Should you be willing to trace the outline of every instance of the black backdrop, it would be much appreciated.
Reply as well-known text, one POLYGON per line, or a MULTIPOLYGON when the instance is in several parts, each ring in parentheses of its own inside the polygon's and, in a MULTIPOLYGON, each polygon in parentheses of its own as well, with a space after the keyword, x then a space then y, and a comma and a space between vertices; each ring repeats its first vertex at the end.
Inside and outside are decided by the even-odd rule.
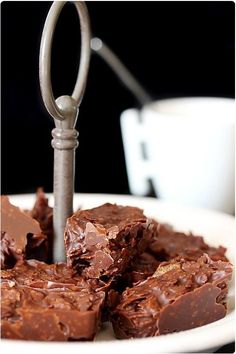
MULTIPOLYGON (((109 45, 152 95, 155 98, 186 96, 211 96, 234 97, 235 66, 234 37, 234 2, 160 2, 156 1, 148 2, 99 2, 87 1, 94 35, 99 36, 109 45)), ((38 70, 38 57, 41 33, 51 2, 4 2, 1 4, 2 66, 2 194, 34 192, 38 186, 43 186, 47 192, 52 191, 53 153, 51 146, 51 130, 54 125, 43 105, 39 89, 38 70)), ((125 109, 139 105, 135 99, 120 83, 104 62, 93 53, 89 74, 87 88, 81 107, 77 125, 80 135, 76 158, 76 179, 75 188, 76 192, 125 193, 129 192, 119 124, 120 113, 125 109)), ((71 93, 76 76, 80 43, 77 14, 73 6, 69 3, 63 11, 58 24, 54 42, 52 60, 52 78, 55 97, 71 93)))

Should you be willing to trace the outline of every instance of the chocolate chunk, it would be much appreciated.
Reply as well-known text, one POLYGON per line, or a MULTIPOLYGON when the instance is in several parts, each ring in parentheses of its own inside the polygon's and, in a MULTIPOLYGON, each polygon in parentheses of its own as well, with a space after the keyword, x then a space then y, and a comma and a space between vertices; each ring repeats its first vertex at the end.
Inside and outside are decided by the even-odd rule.
POLYGON ((16 261, 24 258, 37 258, 40 260, 47 260, 47 237, 42 232, 38 223, 17 207, 11 204, 7 196, 1 196, 1 268, 3 269, 14 266, 16 261))
POLYGON ((72 217, 68 219, 65 231, 65 242, 68 265, 74 267, 81 274, 87 278, 105 278, 109 279, 115 276, 121 275, 127 267, 131 259, 137 254, 141 253, 146 247, 147 243, 152 236, 154 226, 151 221, 144 216, 143 211, 138 208, 126 206, 126 207, 108 203, 98 207, 88 210, 81 210, 75 213, 72 217))
POLYGON ((100 324, 101 312, 105 297, 105 293, 101 291, 96 292, 92 289, 91 285, 62 263, 49 265, 35 260, 24 261, 17 263, 13 269, 3 271, 1 276, 2 280, 2 311, 1 332, 3 338, 17 339, 58 341, 81 340, 92 340, 97 332, 100 324))
POLYGON ((52 257, 53 237, 53 208, 49 206, 48 201, 42 188, 38 188, 36 195, 36 200, 33 208, 30 212, 29 210, 29 215, 36 220, 37 220, 43 233, 47 236, 48 240, 48 248, 49 246, 48 255, 49 259, 47 260, 50 262, 52 261, 52 257))
POLYGON ((132 286, 139 282, 144 280, 153 275, 157 268, 160 263, 153 255, 147 252, 145 252, 135 257, 130 263, 123 277, 123 279, 125 286, 132 286))
POLYGON ((148 246, 148 252, 155 256, 157 260, 162 261, 167 261, 177 257, 185 258, 189 260, 196 260, 200 257, 206 252, 213 260, 218 261, 216 260, 229 261, 225 255, 226 249, 221 246, 217 248, 210 246, 204 242, 203 237, 199 236, 195 236, 191 234, 187 234, 180 232, 174 231, 169 225, 158 224, 158 230, 156 236, 150 242, 148 246))
POLYGON ((212 261, 206 253, 196 261, 188 261, 184 259, 177 261, 164 262, 160 264, 154 276, 125 291, 120 298, 120 303, 113 312, 112 317, 113 328, 117 338, 129 338, 155 336, 162 334, 180 331, 204 325, 217 320, 225 316, 226 312, 226 303, 227 285, 232 275, 232 267, 229 262, 217 261, 212 261))
POLYGON ((65 263, 61 262, 49 265, 43 262, 32 259, 30 260, 17 262, 13 269, 3 270, 1 274, 1 281, 3 282, 6 280, 14 280, 18 285, 33 286, 32 284, 35 284, 41 282, 49 282, 50 285, 52 282, 70 284, 78 285, 76 284, 81 283, 85 286, 89 283, 82 279, 82 277, 78 276, 76 272, 72 269, 67 267, 65 263))
POLYGON ((158 323, 159 333, 160 335, 189 329, 205 325, 220 319, 224 317, 226 313, 226 308, 221 303, 217 303, 217 298, 221 292, 221 288, 209 283, 203 284, 203 286, 183 295, 173 303, 168 305, 161 311, 158 323))
POLYGON ((143 281, 154 273, 160 262, 180 258, 178 259, 184 258, 187 260, 196 260, 205 253, 209 255, 211 259, 217 261, 217 260, 228 261, 227 257, 225 256, 226 248, 219 246, 218 248, 212 247, 205 243, 202 237, 175 231, 171 225, 167 224, 156 224, 156 232, 153 233, 153 236, 149 242, 146 250, 143 254, 139 255, 132 260, 129 265, 124 278, 124 284, 123 291, 126 286, 130 287, 134 285, 139 281, 143 281))
POLYGON ((37 199, 33 209, 26 214, 10 204, 7 197, 2 197, 2 210, 4 222, 1 233, 1 263, 4 268, 12 268, 2 271, 2 337, 14 339, 71 341, 69 340, 92 340, 97 332, 101 321, 111 319, 117 338, 147 337, 184 330, 204 325, 224 317, 226 313, 227 284, 232 275, 232 267, 229 263, 217 260, 227 260, 225 253, 226 249, 222 247, 214 248, 206 244, 202 237, 176 232, 168 225, 159 224, 153 220, 148 220, 138 208, 106 204, 96 208, 78 211, 68 220, 65 232, 65 242, 67 254, 67 264, 61 263, 48 265, 33 259, 27 261, 23 258, 48 259, 48 247, 52 251, 53 232, 52 223, 53 212, 41 188, 37 193, 37 199), (133 287, 123 291, 127 285, 133 287))

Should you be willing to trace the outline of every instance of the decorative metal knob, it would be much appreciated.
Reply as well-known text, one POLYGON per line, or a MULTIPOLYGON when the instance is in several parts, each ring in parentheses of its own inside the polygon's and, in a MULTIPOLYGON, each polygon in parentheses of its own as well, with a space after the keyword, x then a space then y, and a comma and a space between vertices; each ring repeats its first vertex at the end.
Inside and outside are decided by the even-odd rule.
POLYGON ((49 113, 54 119, 56 128, 51 131, 53 136, 52 145, 54 149, 54 182, 53 186, 54 194, 54 212, 53 216, 54 238, 53 257, 55 261, 65 261, 64 236, 64 230, 67 218, 73 213, 74 175, 75 151, 78 145, 78 133, 75 129, 79 108, 85 90, 90 58, 90 44, 91 36, 89 15, 85 3, 80 1, 73 1, 78 13, 80 21, 81 41, 80 65, 74 90, 71 96, 61 96, 55 100, 52 89, 51 78, 51 49, 53 36, 59 15, 66 2, 64 1, 55 1, 52 5, 47 16, 44 27, 41 41, 39 63, 39 71, 40 85, 43 101, 49 113))

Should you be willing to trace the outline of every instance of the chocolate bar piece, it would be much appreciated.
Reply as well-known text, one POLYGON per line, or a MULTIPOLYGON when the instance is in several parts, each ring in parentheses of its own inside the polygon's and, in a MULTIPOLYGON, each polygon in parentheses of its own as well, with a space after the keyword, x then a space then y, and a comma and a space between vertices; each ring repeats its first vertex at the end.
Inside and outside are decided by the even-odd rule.
POLYGON ((87 210, 80 210, 67 220, 65 232, 65 242, 68 265, 78 270, 78 272, 87 278, 96 278, 109 279, 117 275, 121 275, 127 267, 130 261, 135 255, 140 253, 144 250, 154 231, 154 224, 144 216, 143 211, 139 208, 127 206, 122 206, 107 203, 101 206, 87 210))
POLYGON ((11 204, 7 196, 1 196, 1 268, 4 269, 11 267, 13 267, 17 260, 25 258, 35 258, 41 260, 46 261, 48 257, 48 253, 47 236, 43 234, 38 222, 33 219, 17 207, 11 204))
POLYGON ((144 280, 153 274, 158 266, 161 262, 179 258, 184 258, 187 260, 196 260, 206 252, 212 260, 216 260, 228 261, 227 257, 225 256, 226 248, 220 246, 217 248, 210 246, 204 242, 203 237, 174 231, 171 225, 156 223, 156 231, 148 244, 146 251, 142 254, 137 256, 130 262, 124 278, 124 285, 129 287, 134 285, 138 282, 144 280))
POLYGON ((231 278, 232 274, 232 267, 230 263, 219 261, 212 261, 206 253, 196 261, 187 261, 183 259, 177 262, 173 261, 161 263, 152 277, 125 291, 122 295, 119 304, 113 312, 112 317, 112 321, 115 334, 117 338, 132 338, 154 336, 185 330, 205 325, 209 323, 220 319, 226 315, 226 304, 227 284, 231 278))
POLYGON ((92 340, 97 332, 100 323, 101 311, 106 294, 102 291, 95 292, 88 283, 81 277, 77 275, 63 263, 49 265, 35 260, 24 261, 17 263, 13 269, 6 270, 2 271, 1 277, 2 281, 1 292, 2 290, 1 332, 3 338, 32 340, 53 341, 92 340))
POLYGON ((203 237, 199 236, 195 236, 191 234, 188 235, 184 233, 174 231, 169 225, 159 224, 157 234, 151 241, 148 246, 148 250, 157 260, 162 261, 167 261, 177 257, 184 258, 191 260, 196 260, 200 257, 205 253, 209 255, 211 259, 217 261, 217 260, 228 261, 227 257, 225 256, 226 248, 220 246, 217 248, 210 246, 204 242, 203 237))

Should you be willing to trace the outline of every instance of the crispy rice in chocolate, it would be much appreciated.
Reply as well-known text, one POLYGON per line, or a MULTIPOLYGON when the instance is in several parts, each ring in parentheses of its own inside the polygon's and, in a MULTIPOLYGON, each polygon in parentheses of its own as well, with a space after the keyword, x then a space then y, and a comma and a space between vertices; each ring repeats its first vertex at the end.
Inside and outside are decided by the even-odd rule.
POLYGON ((204 325, 224 317, 226 313, 226 304, 227 284, 231 276, 232 268, 225 255, 226 248, 221 247, 215 248, 207 245, 201 237, 174 231, 171 226, 158 223, 145 217, 141 209, 107 204, 88 210, 79 210, 68 220, 65 232, 65 241, 68 263, 48 264, 32 259, 27 261, 23 258, 33 258, 46 261, 50 260, 53 240, 53 210, 49 205, 42 189, 38 189, 35 207, 26 213, 11 205, 7 197, 2 196, 1 263, 3 269, 12 268, 2 271, 2 313, 1 330, 3 338, 34 340, 66 341, 75 340, 92 340, 97 332, 102 319, 111 319, 115 333, 118 338, 146 337, 184 330, 204 325), (128 286, 134 286, 122 292, 128 286))
POLYGON ((131 288, 126 290, 122 295, 119 304, 113 312, 112 321, 115 334, 117 338, 129 338, 155 336, 189 329, 205 325, 211 322, 218 320, 226 315, 226 304, 227 284, 232 275, 232 267, 229 262, 217 261, 212 261, 206 253, 196 261, 189 261, 185 260, 165 262, 161 263, 154 275, 146 280, 131 288))
POLYGON ((144 216, 143 211, 137 207, 122 206, 107 203, 101 206, 87 210, 81 210, 75 213, 72 217, 68 219, 65 231, 65 242, 68 265, 73 267, 78 270, 81 274, 87 278, 110 278, 116 275, 121 275, 127 267, 128 263, 136 254, 140 253, 145 249, 147 242, 152 236, 154 224, 144 216))
POLYGON ((3 270, 1 276, 2 284, 1 288, 2 294, 1 329, 2 337, 5 338, 15 339, 59 341, 80 340, 92 340, 97 332, 100 323, 101 311, 104 301, 105 295, 103 291, 95 292, 88 283, 81 277, 77 275, 63 263, 49 265, 35 260, 31 260, 23 262, 18 262, 13 269, 3 270))
POLYGON ((174 231, 169 225, 159 224, 157 228, 158 230, 156 236, 149 243, 147 252, 150 252, 157 260, 162 261, 167 261, 172 259, 178 257, 184 258, 190 260, 195 260, 202 256, 206 252, 211 258, 213 260, 218 261, 216 260, 228 261, 227 257, 225 256, 226 248, 219 246, 218 248, 212 247, 205 243, 203 237, 199 236, 195 236, 191 234, 188 235, 184 233, 174 231))
POLYGON ((1 196, 1 268, 4 269, 14 266, 17 260, 20 260, 24 258, 34 258, 45 261, 48 257, 48 250, 47 237, 43 234, 38 222, 34 220, 28 215, 15 206, 10 203, 7 196, 1 196))
POLYGON ((171 225, 156 223, 156 227, 152 237, 148 244, 147 248, 144 253, 136 256, 130 263, 127 269, 124 279, 124 286, 130 286, 135 285, 138 281, 142 281, 153 274, 158 266, 161 262, 179 258, 184 258, 188 260, 196 260, 205 253, 206 253, 210 256, 212 260, 218 260, 229 261, 225 255, 226 249, 221 246, 217 248, 211 247, 204 242, 203 237, 174 231, 171 225))

